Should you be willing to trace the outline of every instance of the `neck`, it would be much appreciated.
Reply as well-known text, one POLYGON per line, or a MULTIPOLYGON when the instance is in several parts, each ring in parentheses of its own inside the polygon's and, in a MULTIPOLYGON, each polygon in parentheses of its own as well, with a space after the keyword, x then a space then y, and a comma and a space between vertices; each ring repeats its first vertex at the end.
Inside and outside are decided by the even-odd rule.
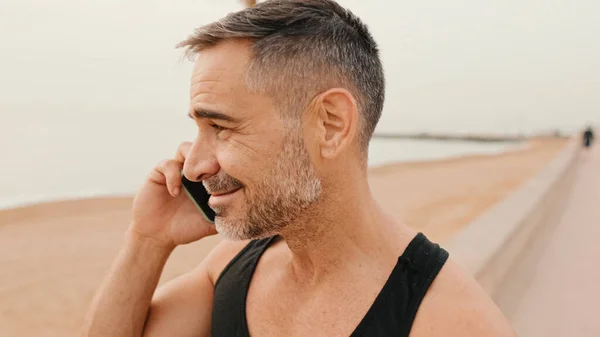
POLYGON ((306 282, 318 282, 328 276, 358 265, 385 268, 395 264, 398 257, 415 234, 412 230, 386 215, 371 196, 365 172, 365 176, 358 179, 343 179, 323 186, 323 198, 308 214, 289 226, 281 234, 292 254, 291 265, 296 276, 306 282))

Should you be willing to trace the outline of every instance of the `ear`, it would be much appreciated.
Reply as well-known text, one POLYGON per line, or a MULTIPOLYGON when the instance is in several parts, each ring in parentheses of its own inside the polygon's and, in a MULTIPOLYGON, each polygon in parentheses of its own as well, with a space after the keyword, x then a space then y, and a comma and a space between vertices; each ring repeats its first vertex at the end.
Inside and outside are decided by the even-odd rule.
POLYGON ((347 89, 335 88, 327 91, 319 95, 315 103, 317 110, 317 120, 319 124, 319 146, 322 157, 327 158, 332 158, 338 156, 343 150, 348 148, 353 142, 357 132, 358 111, 356 102, 353 96, 347 89))

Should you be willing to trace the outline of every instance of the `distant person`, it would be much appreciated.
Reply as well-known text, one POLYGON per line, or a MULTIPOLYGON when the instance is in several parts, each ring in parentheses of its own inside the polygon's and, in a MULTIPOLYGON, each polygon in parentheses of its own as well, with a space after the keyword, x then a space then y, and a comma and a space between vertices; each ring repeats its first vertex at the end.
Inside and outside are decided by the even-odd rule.
POLYGON ((586 148, 590 148, 593 142, 594 138, 594 133, 592 128, 590 127, 592 126, 588 126, 588 128, 584 131, 583 136, 583 144, 586 148))
POLYGON ((515 336, 505 317, 475 280, 450 259, 446 251, 382 211, 370 192, 367 176, 368 144, 383 110, 385 80, 378 48, 366 26, 354 15, 331 0, 266 1, 202 27, 180 45, 195 57, 190 94, 190 114, 199 129, 194 142, 181 144, 174 158, 163 161, 153 169, 134 200, 131 222, 121 250, 93 302, 85 324, 85 336, 175 336, 256 337, 275 336, 321 336, 502 337, 515 336), (218 232, 226 238, 192 271, 155 290, 165 264, 176 246, 193 242, 218 232), (190 180, 201 181, 212 195, 208 204, 216 211, 216 228, 204 219, 182 189, 180 171, 190 180))

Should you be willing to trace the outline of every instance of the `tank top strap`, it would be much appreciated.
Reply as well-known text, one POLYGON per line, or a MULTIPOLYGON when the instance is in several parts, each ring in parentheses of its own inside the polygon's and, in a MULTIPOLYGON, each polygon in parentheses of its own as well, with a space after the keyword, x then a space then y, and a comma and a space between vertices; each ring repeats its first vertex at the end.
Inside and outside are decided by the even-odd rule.
POLYGON ((253 274, 260 258, 276 237, 250 241, 228 264, 223 270, 215 283, 214 292, 211 336, 217 336, 248 337, 245 307, 246 307, 246 298, 253 274))
POLYGON ((409 244, 402 255, 398 258, 397 263, 392 271, 388 280, 375 300, 372 306, 350 337, 387 336, 408 337, 419 307, 431 284, 450 255, 438 245, 429 241, 422 233, 418 233, 409 244))
MULTIPOLYGON (((437 244, 433 243, 427 239, 427 237, 421 233, 418 233, 415 237, 409 244, 402 255, 399 258, 399 263, 406 265, 407 268, 419 271, 423 274, 432 274, 432 268, 441 267, 448 257, 448 253, 437 244)), ((436 271, 433 276, 438 273, 436 271)))
POLYGON ((402 309, 402 316, 405 323, 400 328, 401 332, 400 336, 408 336, 421 303, 434 280, 449 257, 449 253, 437 244, 433 243, 422 233, 418 233, 408 246, 405 251, 398 259, 398 266, 404 266, 403 276, 406 289, 405 295, 409 297, 402 309))

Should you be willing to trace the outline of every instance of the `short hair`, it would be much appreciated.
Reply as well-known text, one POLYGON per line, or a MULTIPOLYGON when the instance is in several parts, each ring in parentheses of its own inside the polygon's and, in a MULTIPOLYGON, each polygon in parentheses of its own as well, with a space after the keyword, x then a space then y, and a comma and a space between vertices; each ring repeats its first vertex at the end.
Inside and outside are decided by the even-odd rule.
POLYGON ((248 39, 252 41, 251 56, 246 80, 250 90, 269 93, 290 112, 305 108, 312 98, 320 92, 335 87, 342 87, 350 91, 357 101, 359 116, 359 145, 366 155, 368 145, 382 112, 385 94, 385 80, 378 47, 367 27, 358 17, 332 0, 270 0, 228 15, 217 21, 196 29, 192 35, 177 45, 186 49, 187 55, 191 57, 205 49, 229 39, 248 39))

